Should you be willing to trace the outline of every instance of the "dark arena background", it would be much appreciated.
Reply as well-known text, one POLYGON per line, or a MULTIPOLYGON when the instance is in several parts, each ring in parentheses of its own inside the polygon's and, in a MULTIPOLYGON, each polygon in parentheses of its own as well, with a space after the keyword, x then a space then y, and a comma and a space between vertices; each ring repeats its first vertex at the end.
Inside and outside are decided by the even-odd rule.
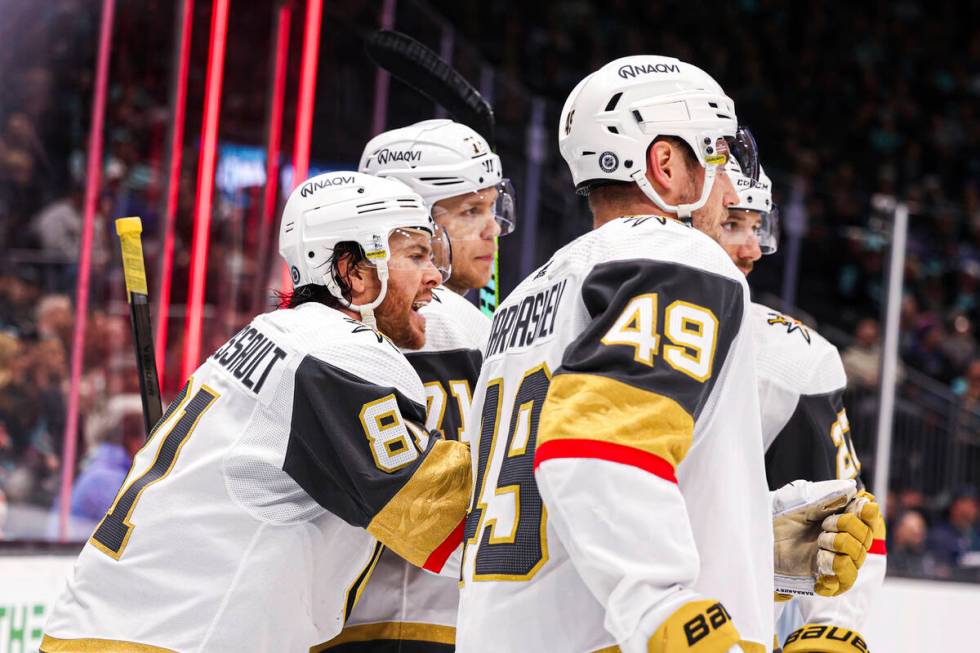
POLYGON ((752 128, 782 216, 779 250, 758 262, 750 280, 753 296, 817 329, 840 350, 849 381, 845 401, 863 478, 888 513, 888 579, 865 633, 876 651, 976 650, 967 621, 980 612, 980 350, 980 156, 980 9, 975 3, 902 0, 823 3, 741 0, 725 3, 598 1, 541 2, 445 0, 0 0, 0 652, 37 650, 47 613, 74 558, 113 499, 144 436, 139 379, 115 218, 140 216, 157 369, 164 403, 172 399, 190 371, 259 312, 274 308, 274 291, 292 288, 276 245, 280 212, 291 189, 315 173, 356 168, 365 142, 385 130, 448 113, 384 71, 365 54, 364 38, 379 29, 397 29, 430 47, 472 83, 495 109, 497 153, 517 192, 517 229, 499 242, 499 298, 556 251, 592 227, 587 202, 576 194, 556 144, 562 103, 578 80, 612 59, 633 54, 672 55, 708 70, 736 103, 739 122, 752 128))

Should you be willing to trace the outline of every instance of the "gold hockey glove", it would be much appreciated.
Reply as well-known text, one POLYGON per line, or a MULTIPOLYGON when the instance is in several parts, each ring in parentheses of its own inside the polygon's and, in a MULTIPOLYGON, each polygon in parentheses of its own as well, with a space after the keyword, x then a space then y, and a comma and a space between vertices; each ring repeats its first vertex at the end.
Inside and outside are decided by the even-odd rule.
POLYGON ((874 533, 882 520, 880 509, 871 494, 864 491, 848 503, 843 513, 829 516, 821 523, 824 531, 818 538, 817 571, 818 575, 815 585, 815 593, 824 596, 836 596, 849 590, 856 582, 858 573, 865 560, 874 540, 874 533))
POLYGON ((788 635, 781 653, 870 653, 870 649, 860 634, 855 631, 829 625, 808 624, 788 635))
MULTIPOLYGON (((700 600, 684 604, 669 616, 654 633, 648 643, 648 653, 729 653, 739 642, 740 638, 728 612, 720 602, 709 600, 700 600)), ((735 647, 735 652, 742 649, 735 647)))

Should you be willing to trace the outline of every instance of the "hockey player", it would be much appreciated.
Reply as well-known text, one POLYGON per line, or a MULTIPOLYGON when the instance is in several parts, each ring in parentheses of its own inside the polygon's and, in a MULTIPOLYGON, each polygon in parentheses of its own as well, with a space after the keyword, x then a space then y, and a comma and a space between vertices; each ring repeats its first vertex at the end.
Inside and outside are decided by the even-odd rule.
POLYGON ((66 590, 49 619, 41 650, 47 653, 66 651, 299 651, 339 633, 384 545, 418 566, 438 571, 456 546, 471 480, 466 446, 429 435, 423 427, 425 394, 420 379, 397 348, 424 344, 426 319, 418 313, 449 268, 434 263, 435 254, 448 251, 420 198, 402 183, 348 171, 316 176, 293 190, 284 211, 279 245, 296 286, 283 309, 259 316, 199 366, 158 424, 114 502, 79 557, 66 590))
MULTIPOLYGON (((464 431, 463 420, 471 405, 472 391, 478 377, 491 321, 461 295, 487 285, 491 276, 497 237, 511 232, 514 227, 514 196, 509 181, 503 177, 499 157, 492 152, 486 140, 469 127, 449 120, 429 120, 383 133, 368 142, 361 159, 360 171, 402 180, 424 199, 437 223, 447 231, 453 250, 453 272, 445 287, 433 289, 433 301, 421 310, 427 321, 426 345, 420 350, 403 351, 424 382, 427 401, 427 428, 442 430, 447 439, 459 439, 464 431)), ((393 553, 385 551, 343 631, 337 638, 314 650, 341 653, 372 646, 372 650, 398 649, 398 642, 414 651, 453 651, 458 600, 458 579, 426 574, 393 553)))
MULTIPOLYGON (((750 305, 750 322, 756 347, 756 364, 768 483, 773 490, 792 480, 856 479, 860 487, 860 465, 852 444, 843 398, 847 378, 837 349, 815 331, 781 312, 755 302, 750 305)), ((866 529, 874 532, 863 567, 850 573, 843 574, 837 582, 855 587, 833 598, 812 594, 798 594, 793 602, 801 614, 804 627, 788 637, 784 653, 852 651, 851 642, 861 638, 858 633, 883 582, 886 567, 884 523, 872 496, 865 491, 847 508, 851 515, 839 517, 837 527, 843 530, 848 526, 866 543, 866 529)), ((771 180, 760 170, 758 182, 745 177, 735 165, 727 168, 740 197, 723 225, 722 246, 747 277, 761 256, 775 252, 778 244, 778 211, 773 202, 771 180)), ((786 603, 776 604, 778 614, 786 603)))
POLYGON ((727 208, 738 200, 723 166, 736 149, 738 130, 733 103, 707 73, 675 58, 636 55, 611 62, 579 83, 566 101, 559 126, 559 145, 579 192, 588 194, 596 229, 561 249, 503 302, 495 316, 474 401, 471 438, 475 468, 474 494, 466 524, 457 646, 460 651, 607 651, 766 651, 772 628, 772 526, 764 470, 751 344, 746 328, 748 293, 744 279, 716 243, 727 208), (702 211, 690 227, 692 211, 703 207, 702 211))
POLYGON ((445 119, 434 119, 382 133, 368 142, 361 157, 360 172, 397 178, 409 185, 431 208, 434 219, 447 231, 453 247, 453 274, 445 285, 461 295, 486 285, 491 278, 497 237, 511 233, 515 225, 515 207, 514 192, 510 182, 503 174, 500 160, 483 137, 468 126, 445 119))

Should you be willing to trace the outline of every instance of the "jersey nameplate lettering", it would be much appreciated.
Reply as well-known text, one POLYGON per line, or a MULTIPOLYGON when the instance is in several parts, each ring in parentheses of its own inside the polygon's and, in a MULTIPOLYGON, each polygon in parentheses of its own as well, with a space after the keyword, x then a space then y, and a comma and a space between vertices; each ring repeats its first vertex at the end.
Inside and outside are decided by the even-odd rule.
POLYGON ((224 345, 212 354, 211 359, 241 382, 246 388, 258 395, 277 364, 286 358, 286 352, 253 326, 249 325, 233 337, 224 345))
POLYGON ((568 279, 562 279, 549 287, 526 297, 519 303, 497 313, 494 317, 486 353, 485 360, 511 349, 517 349, 532 345, 535 341, 553 335, 561 299, 568 279))

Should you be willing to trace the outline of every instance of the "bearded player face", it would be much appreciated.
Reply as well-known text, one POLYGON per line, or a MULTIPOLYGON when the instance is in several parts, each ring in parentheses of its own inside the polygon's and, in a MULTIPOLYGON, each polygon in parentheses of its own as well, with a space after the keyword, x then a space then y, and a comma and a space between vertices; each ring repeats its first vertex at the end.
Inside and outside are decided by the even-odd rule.
MULTIPOLYGON (((388 262, 388 281, 384 301, 374 310, 378 328, 400 348, 417 349, 425 345, 425 317, 418 311, 432 300, 432 291, 442 280, 442 276, 433 261, 433 252, 430 234, 419 230, 399 229, 390 236, 389 243, 391 256, 388 262)), ((381 288, 375 270, 369 269, 366 278, 368 285, 364 294, 369 297, 376 297, 381 288)))

